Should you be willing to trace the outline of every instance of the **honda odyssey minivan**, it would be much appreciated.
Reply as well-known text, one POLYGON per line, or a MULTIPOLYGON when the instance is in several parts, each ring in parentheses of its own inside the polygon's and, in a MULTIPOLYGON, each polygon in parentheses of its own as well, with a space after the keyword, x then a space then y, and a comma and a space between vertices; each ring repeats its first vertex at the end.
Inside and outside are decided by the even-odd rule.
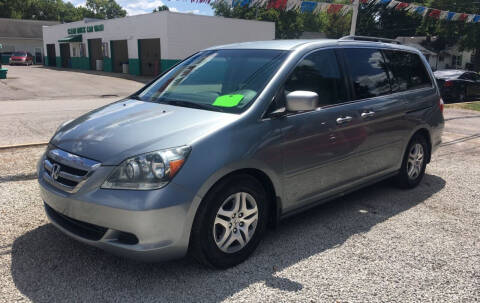
POLYGON ((337 40, 284 40, 242 43, 210 48, 199 52, 181 62, 129 97, 90 112, 59 127, 38 165, 38 178, 47 216, 53 224, 66 234, 82 242, 122 255, 142 260, 166 260, 181 257, 189 253, 202 263, 217 268, 226 268, 244 261, 256 248, 269 225, 298 212, 384 179, 393 178, 402 188, 413 188, 421 182, 432 154, 439 145, 444 124, 442 100, 431 70, 422 54, 413 48, 395 44, 387 40, 347 37, 337 40))

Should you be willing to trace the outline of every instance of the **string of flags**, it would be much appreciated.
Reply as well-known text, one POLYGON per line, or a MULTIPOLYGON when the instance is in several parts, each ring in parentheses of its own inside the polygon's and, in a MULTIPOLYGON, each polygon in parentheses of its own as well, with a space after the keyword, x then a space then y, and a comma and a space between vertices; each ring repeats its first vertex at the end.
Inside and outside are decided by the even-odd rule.
POLYGON ((403 2, 395 0, 360 0, 360 3, 377 4, 386 4, 387 8, 401 11, 402 10, 407 12, 421 15, 423 17, 427 16, 436 19, 450 21, 461 21, 469 23, 476 23, 480 22, 480 15, 454 12, 449 11, 445 11, 414 4, 408 3, 403 2))
MULTIPOLYGON (((349 4, 341 4, 303 0, 189 0, 193 3, 210 3, 214 1, 223 1, 232 7, 262 7, 288 11, 292 10, 304 13, 312 13, 317 14, 323 12, 330 14, 337 14, 344 16, 353 10, 353 6, 349 4)), ((470 23, 480 23, 480 15, 474 14, 460 13, 440 10, 419 5, 395 0, 359 0, 360 3, 374 5, 381 4, 386 5, 386 9, 393 9, 419 15, 423 17, 427 16, 438 20, 455 21, 460 21, 470 23)))
POLYGON ((273 8, 273 9, 289 11, 290 10, 298 11, 304 13, 312 13, 316 14, 321 12, 325 12, 329 14, 339 14, 343 16, 345 15, 353 9, 353 6, 348 4, 340 4, 321 2, 314 1, 292 0, 216 0, 219 1, 223 1, 229 4, 233 7, 239 6, 242 7, 264 7, 268 9, 273 8))

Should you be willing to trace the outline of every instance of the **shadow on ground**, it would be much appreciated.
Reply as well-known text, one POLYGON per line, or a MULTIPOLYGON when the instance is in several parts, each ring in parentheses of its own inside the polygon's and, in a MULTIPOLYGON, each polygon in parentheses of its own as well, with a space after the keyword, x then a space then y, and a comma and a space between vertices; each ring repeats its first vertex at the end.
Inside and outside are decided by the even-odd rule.
POLYGON ((67 68, 60 68, 48 66, 40 66, 39 68, 47 69, 62 72, 74 72, 87 74, 105 76, 118 78, 122 79, 126 79, 139 82, 145 84, 149 82, 154 78, 152 77, 143 76, 139 76, 128 74, 118 73, 112 72, 108 72, 92 70, 86 70, 67 68))
POLYGON ((307 258, 338 246, 354 235, 367 232, 376 225, 421 203, 444 188, 445 182, 442 178, 427 174, 420 186, 412 190, 400 190, 395 188, 388 182, 383 182, 343 197, 281 222, 277 229, 268 233, 256 252, 249 260, 234 268, 223 271, 217 271, 206 269, 189 259, 157 264, 140 263, 113 256, 100 250, 79 243, 63 235, 50 224, 44 225, 23 235, 15 240, 12 247, 12 276, 17 288, 33 302, 59 301, 218 301, 229 297, 256 282, 264 283, 268 287, 290 292, 301 290, 304 286, 298 282, 276 276, 276 272, 293 265, 307 258))

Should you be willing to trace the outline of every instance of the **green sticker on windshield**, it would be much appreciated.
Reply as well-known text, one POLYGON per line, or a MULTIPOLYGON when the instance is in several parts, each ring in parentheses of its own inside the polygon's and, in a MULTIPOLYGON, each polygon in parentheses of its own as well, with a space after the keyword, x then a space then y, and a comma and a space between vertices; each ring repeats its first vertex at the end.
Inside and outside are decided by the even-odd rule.
POLYGON ((218 96, 212 105, 222 107, 234 107, 238 105, 242 100, 244 97, 244 95, 238 94, 232 94, 228 95, 218 96))

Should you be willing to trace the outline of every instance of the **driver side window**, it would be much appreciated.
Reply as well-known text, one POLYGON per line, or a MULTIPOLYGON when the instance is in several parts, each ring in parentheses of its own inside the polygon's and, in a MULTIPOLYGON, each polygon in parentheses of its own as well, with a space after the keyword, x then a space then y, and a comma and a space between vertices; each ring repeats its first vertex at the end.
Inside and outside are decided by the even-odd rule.
POLYGON ((291 92, 300 90, 305 91, 311 91, 317 93, 319 97, 319 106, 325 106, 347 101, 347 91, 344 80, 341 73, 337 62, 337 58, 334 50, 328 49, 315 52, 308 55, 300 61, 277 94, 269 112, 272 112, 285 107, 286 95, 291 92))

